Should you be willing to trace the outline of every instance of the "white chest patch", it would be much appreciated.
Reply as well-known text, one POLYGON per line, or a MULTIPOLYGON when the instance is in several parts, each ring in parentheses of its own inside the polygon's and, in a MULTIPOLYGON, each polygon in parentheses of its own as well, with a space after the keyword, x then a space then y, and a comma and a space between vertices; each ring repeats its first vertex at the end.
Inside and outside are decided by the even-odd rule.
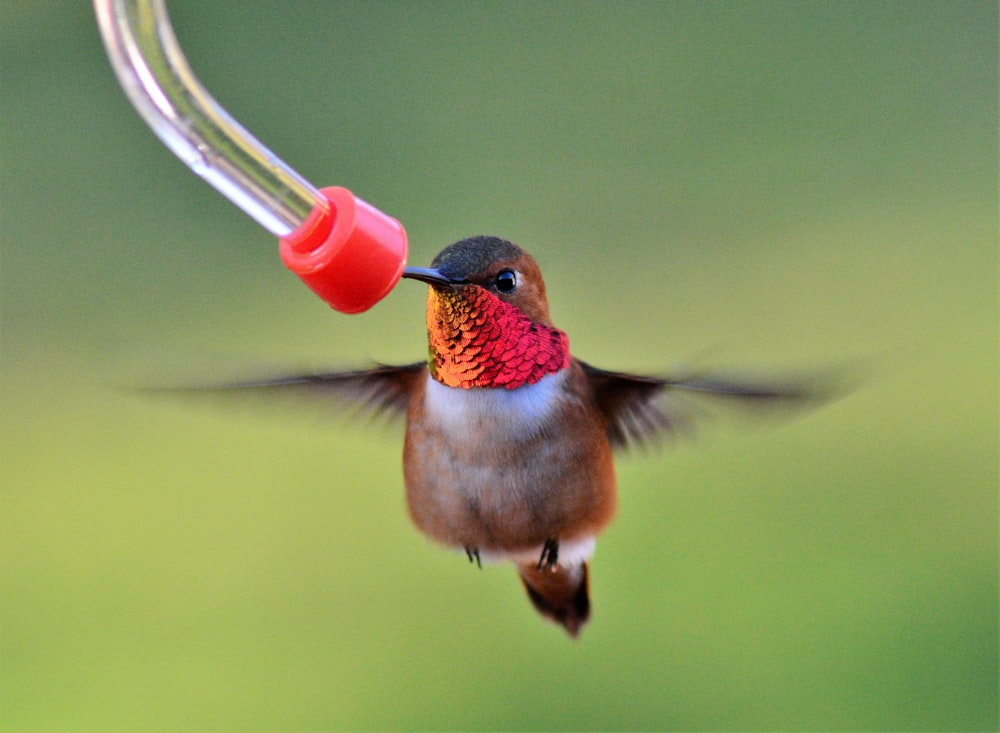
POLYGON ((429 375, 425 396, 426 418, 436 424, 445 432, 460 440, 487 433, 496 438, 532 435, 543 428, 564 396, 563 383, 567 376, 567 369, 545 376, 536 383, 510 390, 501 388, 481 388, 465 389, 443 385, 429 375))

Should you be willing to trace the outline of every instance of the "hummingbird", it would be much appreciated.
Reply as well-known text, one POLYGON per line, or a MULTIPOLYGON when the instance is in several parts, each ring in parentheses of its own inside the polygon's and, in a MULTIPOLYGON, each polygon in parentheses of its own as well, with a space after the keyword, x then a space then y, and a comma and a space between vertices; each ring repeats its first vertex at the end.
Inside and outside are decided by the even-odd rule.
POLYGON ((591 614, 588 566, 598 535, 611 523, 616 507, 615 451, 686 429, 692 416, 675 398, 684 395, 706 395, 751 405, 795 404, 814 399, 815 393, 808 385, 754 383, 703 376, 646 376, 599 369, 571 355, 568 336, 553 324, 542 274, 532 255, 511 242, 494 236, 478 236, 457 241, 440 252, 428 268, 406 267, 401 277, 426 283, 427 359, 404 365, 286 377, 225 387, 328 394, 364 405, 373 413, 388 412, 405 417, 403 473, 408 511, 414 526, 431 539, 465 554, 471 563, 513 562, 532 606, 576 638, 591 614))

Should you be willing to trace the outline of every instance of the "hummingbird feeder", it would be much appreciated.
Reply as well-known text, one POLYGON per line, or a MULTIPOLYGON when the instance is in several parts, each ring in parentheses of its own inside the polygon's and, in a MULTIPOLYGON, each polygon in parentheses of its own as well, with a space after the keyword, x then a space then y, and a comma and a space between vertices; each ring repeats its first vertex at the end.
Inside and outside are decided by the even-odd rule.
POLYGON ((385 297, 400 279, 407 258, 407 237, 401 223, 341 187, 317 189, 234 120, 202 87, 190 69, 173 32, 163 0, 94 0, 99 26, 113 69, 132 104, 157 136, 184 163, 277 238, 283 263, 332 308, 347 314, 363 312, 385 297))

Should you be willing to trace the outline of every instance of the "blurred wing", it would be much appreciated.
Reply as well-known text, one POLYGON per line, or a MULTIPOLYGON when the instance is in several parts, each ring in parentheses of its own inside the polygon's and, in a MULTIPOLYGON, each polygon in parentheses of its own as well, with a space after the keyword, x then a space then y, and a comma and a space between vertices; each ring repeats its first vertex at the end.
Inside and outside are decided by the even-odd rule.
POLYGON ((426 361, 400 366, 378 366, 373 369, 310 374, 216 385, 172 387, 140 390, 144 393, 184 399, 204 400, 253 406, 262 403, 278 406, 292 404, 297 411, 316 408, 329 415, 331 407, 356 407, 358 412, 374 416, 385 415, 395 417, 405 417, 411 391, 426 373, 426 361))
POLYGON ((615 448, 648 445, 661 438, 691 431, 697 418, 705 414, 712 403, 748 409, 758 412, 778 412, 815 406, 830 397, 831 391, 822 387, 819 380, 791 380, 770 382, 708 376, 694 376, 686 378, 665 378, 608 371, 580 362, 592 386, 598 407, 606 420, 609 439, 615 448))

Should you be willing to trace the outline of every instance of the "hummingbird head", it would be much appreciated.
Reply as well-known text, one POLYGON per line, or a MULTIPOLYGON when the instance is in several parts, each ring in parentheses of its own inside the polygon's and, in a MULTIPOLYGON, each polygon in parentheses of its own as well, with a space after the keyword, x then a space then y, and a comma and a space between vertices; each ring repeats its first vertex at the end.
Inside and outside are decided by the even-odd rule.
POLYGON ((430 372, 440 383, 455 387, 499 387, 514 388, 537 382, 547 374, 559 371, 569 365, 568 337, 552 325, 542 274, 531 255, 509 241, 494 237, 480 236, 460 241, 447 247, 434 258, 430 268, 406 268, 402 276, 428 283, 427 317, 430 372))

